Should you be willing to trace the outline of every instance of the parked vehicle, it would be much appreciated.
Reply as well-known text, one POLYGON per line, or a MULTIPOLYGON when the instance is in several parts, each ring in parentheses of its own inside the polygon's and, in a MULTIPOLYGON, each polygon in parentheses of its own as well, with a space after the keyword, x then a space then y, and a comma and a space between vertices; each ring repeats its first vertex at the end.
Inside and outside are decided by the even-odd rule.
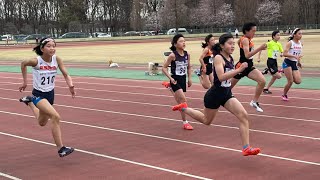
POLYGON ((59 38, 63 39, 66 38, 88 38, 92 37, 87 33, 79 32, 70 32, 66 33, 60 36, 59 38))
POLYGON ((187 28, 178 28, 178 32, 176 33, 176 32, 176 28, 171 28, 173 29, 170 29, 167 31, 167 35, 173 35, 177 34, 177 33, 182 34, 189 34, 187 30, 185 29, 187 28))

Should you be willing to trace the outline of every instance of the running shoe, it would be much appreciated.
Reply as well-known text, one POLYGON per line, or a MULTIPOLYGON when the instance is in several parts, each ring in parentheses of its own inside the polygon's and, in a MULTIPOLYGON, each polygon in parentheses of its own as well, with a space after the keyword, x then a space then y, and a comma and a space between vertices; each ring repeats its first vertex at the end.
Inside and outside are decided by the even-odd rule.
POLYGON ((249 147, 246 148, 242 150, 242 152, 243 156, 256 155, 260 153, 261 151, 261 149, 259 148, 253 148, 249 146, 249 147))
POLYGON ((74 151, 74 148, 62 146, 64 147, 60 148, 60 151, 59 149, 58 153, 60 157, 64 157, 70 154, 74 151))
POLYGON ((281 96, 283 101, 289 101, 288 96, 287 95, 283 95, 281 96))
POLYGON ((20 97, 19 101, 24 103, 28 106, 29 103, 32 102, 33 97, 31 96, 26 96, 21 98, 20 97))
POLYGON ((164 82, 166 81, 162 82, 162 85, 166 88, 170 88, 171 84, 170 86, 170 82, 164 82))
POLYGON ((174 111, 178 111, 176 110, 182 111, 183 108, 187 108, 188 107, 187 103, 183 103, 176 105, 172 107, 173 112, 174 111))
POLYGON ((189 123, 185 123, 184 125, 183 123, 183 129, 188 130, 193 130, 193 128, 189 123))
POLYGON ((272 92, 267 89, 264 89, 263 92, 265 94, 272 94, 272 92))
POLYGON ((284 73, 284 71, 285 70, 281 69, 277 71, 280 73, 284 73))
POLYGON ((198 76, 201 76, 201 72, 200 69, 196 69, 195 71, 194 69, 194 73, 198 76))
POLYGON ((263 111, 258 102, 254 102, 253 99, 250 103, 250 107, 251 106, 255 108, 257 112, 263 112, 263 111))
POLYGON ((268 68, 265 68, 261 73, 264 75, 268 74, 268 68))

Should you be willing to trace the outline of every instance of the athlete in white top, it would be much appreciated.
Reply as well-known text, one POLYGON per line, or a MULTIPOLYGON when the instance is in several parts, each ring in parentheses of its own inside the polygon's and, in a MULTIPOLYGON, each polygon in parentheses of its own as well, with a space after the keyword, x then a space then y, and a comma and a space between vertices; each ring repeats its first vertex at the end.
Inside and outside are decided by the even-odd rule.
POLYGON ((293 81, 296 85, 301 83, 301 75, 299 70, 298 67, 302 68, 301 62, 302 54, 302 49, 303 45, 300 41, 302 37, 302 33, 301 29, 297 28, 292 32, 292 33, 290 37, 289 36, 289 41, 286 45, 283 55, 286 57, 283 62, 282 66, 284 70, 284 73, 287 79, 287 83, 284 88, 284 92, 283 93, 282 98, 285 102, 289 100, 287 94, 293 83, 293 81))
POLYGON ((70 91, 73 98, 75 97, 75 93, 73 83, 71 77, 69 76, 61 58, 60 58, 55 55, 56 49, 55 51, 56 44, 54 40, 50 38, 46 38, 41 40, 39 45, 34 48, 35 53, 39 56, 30 60, 26 60, 21 63, 21 67, 23 78, 23 84, 19 88, 20 92, 25 90, 27 86, 27 66, 31 66, 33 75, 33 87, 32 96, 27 96, 20 99, 21 102, 23 102, 30 107, 34 114, 40 126, 45 126, 50 118, 52 125, 52 134, 57 147, 59 156, 62 157, 66 156, 72 153, 75 150, 72 148, 63 146, 61 135, 60 122, 61 118, 53 106, 54 100, 54 96, 55 78, 57 74, 57 69, 59 68, 63 75, 65 79, 70 91))

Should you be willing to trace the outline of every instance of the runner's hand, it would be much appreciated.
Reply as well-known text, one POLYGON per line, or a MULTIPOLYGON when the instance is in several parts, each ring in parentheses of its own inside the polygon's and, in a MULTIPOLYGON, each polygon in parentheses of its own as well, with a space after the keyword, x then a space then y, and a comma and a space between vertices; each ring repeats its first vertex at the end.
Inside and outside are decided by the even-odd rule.
POLYGON ((169 80, 171 81, 170 82, 173 84, 177 84, 177 80, 176 82, 173 78, 169 80))
POLYGON ((248 66, 248 64, 249 63, 245 62, 241 64, 240 69, 241 71, 245 70, 248 66))
POLYGON ((22 86, 19 87, 19 91, 21 92, 25 90, 27 86, 27 83, 23 83, 22 86))
POLYGON ((72 98, 75 98, 76 94, 74 87, 75 86, 71 86, 70 88, 69 86, 69 90, 72 96, 72 98))
POLYGON ((192 81, 190 80, 188 80, 188 87, 191 87, 192 85, 192 81))

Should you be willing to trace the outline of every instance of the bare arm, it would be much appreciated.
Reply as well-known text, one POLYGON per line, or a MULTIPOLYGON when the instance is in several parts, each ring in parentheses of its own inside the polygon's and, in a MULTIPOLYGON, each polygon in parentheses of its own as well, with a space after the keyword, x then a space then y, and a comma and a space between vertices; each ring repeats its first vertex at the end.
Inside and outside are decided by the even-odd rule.
POLYGON ((34 67, 36 66, 38 62, 36 58, 34 58, 30 60, 25 60, 21 62, 21 70, 23 78, 23 85, 19 87, 19 90, 20 92, 25 90, 27 86, 27 66, 31 66, 34 67))
POLYGON ((68 86, 73 98, 75 97, 74 85, 73 84, 72 79, 69 75, 66 68, 65 67, 63 63, 62 59, 57 56, 57 62, 60 70, 63 75, 66 82, 68 86))
POLYGON ((171 62, 175 60, 175 56, 172 52, 168 57, 166 61, 164 63, 162 70, 163 74, 164 74, 168 77, 171 82, 174 82, 174 80, 168 72, 168 67, 171 63, 171 62))
POLYGON ((263 44, 256 49, 250 52, 249 41, 249 40, 245 38, 245 39, 242 40, 243 49, 245 54, 245 56, 248 60, 250 58, 262 50, 265 50, 266 48, 266 43, 263 44))
POLYGON ((300 63, 300 59, 301 57, 300 56, 296 56, 291 54, 289 54, 289 51, 291 47, 292 43, 290 42, 288 42, 285 47, 283 54, 283 56, 287 57, 288 58, 296 58, 300 63))
POLYGON ((216 57, 215 55, 214 67, 215 65, 215 70, 217 74, 219 81, 225 81, 232 78, 236 75, 241 72, 248 66, 247 63, 242 63, 241 67, 233 71, 225 72, 224 71, 224 62, 223 58, 219 55, 217 55, 216 57))
POLYGON ((206 56, 208 54, 209 50, 208 48, 205 48, 202 53, 199 59, 199 61, 203 68, 204 66, 205 68, 205 64, 203 60, 206 56))
POLYGON ((258 56, 258 60, 256 61, 260 62, 261 60, 261 55, 262 51, 259 51, 258 56))
POLYGON ((188 78, 188 87, 191 87, 192 83, 192 78, 191 80, 192 76, 192 71, 190 59, 190 55, 188 52, 188 64, 187 68, 188 78))

